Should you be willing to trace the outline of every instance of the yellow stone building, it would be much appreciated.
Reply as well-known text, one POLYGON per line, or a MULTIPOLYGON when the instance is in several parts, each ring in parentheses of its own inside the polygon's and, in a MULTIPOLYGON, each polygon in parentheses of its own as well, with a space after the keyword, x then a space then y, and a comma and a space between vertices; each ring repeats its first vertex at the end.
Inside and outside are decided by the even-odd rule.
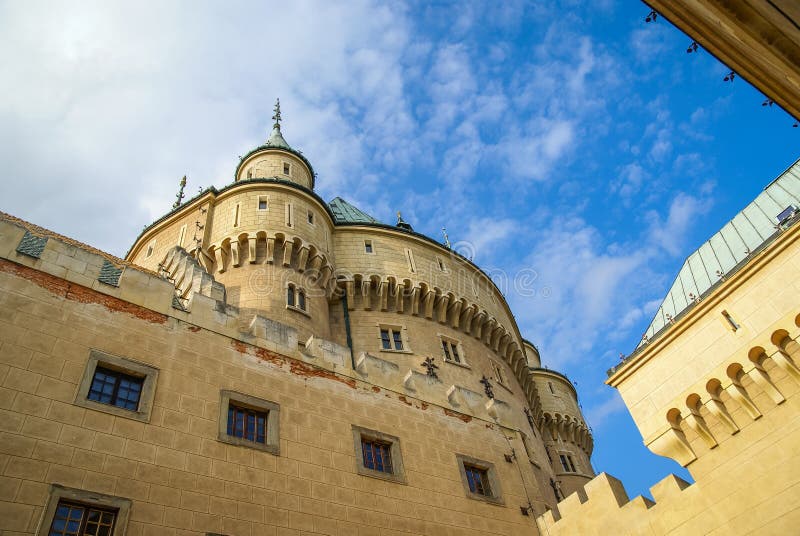
POLYGON ((800 160, 765 188, 759 196, 688 258, 635 352, 609 372, 608 384, 618 389, 648 447, 652 452, 672 459, 686 467, 696 482, 692 485, 672 475, 650 488, 654 501, 639 496, 629 501, 621 482, 603 473, 538 520, 541 532, 555 536, 593 533, 649 535, 746 534, 790 535, 800 533, 800 460, 800 343, 800 209, 800 160))
POLYGON ((591 463, 592 437, 580 410, 576 390, 564 375, 542 366, 537 348, 522 337, 502 293, 476 264, 413 229, 399 217, 396 225, 384 225, 339 197, 327 203, 314 192, 315 174, 307 158, 282 138, 279 110, 269 140, 242 158, 228 187, 207 189, 144 229, 123 260, 4 214, 0 221, 0 534, 253 535, 536 534, 536 518, 595 477, 591 463))

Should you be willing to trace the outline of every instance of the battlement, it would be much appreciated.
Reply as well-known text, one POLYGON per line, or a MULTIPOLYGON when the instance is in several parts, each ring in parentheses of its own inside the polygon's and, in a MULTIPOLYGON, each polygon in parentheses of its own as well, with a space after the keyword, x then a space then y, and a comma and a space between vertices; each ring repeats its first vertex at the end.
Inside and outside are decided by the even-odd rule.
POLYGON ((585 534, 595 531, 601 526, 606 533, 645 534, 658 534, 662 532, 654 532, 651 526, 651 519, 661 516, 679 514, 686 509, 687 503, 686 490, 695 486, 674 475, 670 475, 649 489, 656 501, 640 496, 630 499, 621 481, 606 473, 601 473, 585 485, 584 489, 577 491, 560 502, 555 510, 547 511, 536 520, 542 534, 585 534))

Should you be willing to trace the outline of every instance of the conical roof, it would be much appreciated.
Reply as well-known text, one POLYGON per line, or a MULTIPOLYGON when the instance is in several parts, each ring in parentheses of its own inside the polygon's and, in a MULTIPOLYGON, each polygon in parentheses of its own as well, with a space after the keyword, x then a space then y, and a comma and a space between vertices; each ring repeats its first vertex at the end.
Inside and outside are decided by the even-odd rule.
POLYGON ((266 147, 273 147, 280 148, 288 150, 293 150, 286 141, 282 134, 280 128, 280 126, 277 122, 273 127, 273 129, 270 135, 265 144, 266 147))

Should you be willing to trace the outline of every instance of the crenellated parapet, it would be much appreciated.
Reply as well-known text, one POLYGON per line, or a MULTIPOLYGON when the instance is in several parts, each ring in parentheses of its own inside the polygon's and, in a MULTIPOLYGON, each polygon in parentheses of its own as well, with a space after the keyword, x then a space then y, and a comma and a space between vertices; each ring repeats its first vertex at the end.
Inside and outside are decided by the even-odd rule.
POLYGON ((206 269, 210 272, 222 273, 233 269, 262 264, 285 267, 310 276, 306 279, 322 289, 328 289, 331 277, 335 270, 327 255, 316 245, 295 234, 265 229, 261 230, 241 232, 228 236, 209 246, 203 256, 206 269))

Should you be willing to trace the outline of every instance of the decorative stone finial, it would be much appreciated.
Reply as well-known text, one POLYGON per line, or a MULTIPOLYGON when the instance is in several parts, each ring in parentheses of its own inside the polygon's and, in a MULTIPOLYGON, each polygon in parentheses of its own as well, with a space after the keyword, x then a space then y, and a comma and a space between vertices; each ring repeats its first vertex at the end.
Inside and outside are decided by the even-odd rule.
POLYGON ((274 114, 272 118, 275 122, 273 126, 273 128, 281 129, 280 128, 280 123, 282 119, 281 117, 280 106, 280 101, 278 97, 274 109, 274 114))
POLYGON ((183 199, 185 197, 184 190, 188 178, 184 175, 180 182, 180 186, 179 191, 176 195, 177 200, 174 203, 172 207, 174 210, 180 206, 183 199))
POLYGON ((442 227, 442 229, 444 240, 444 245, 449 249, 451 248, 451 244, 445 227, 442 227))
POLYGON ((414 231, 411 225, 405 221, 403 219, 400 211, 397 211, 397 222, 396 227, 406 230, 410 231, 414 231))

